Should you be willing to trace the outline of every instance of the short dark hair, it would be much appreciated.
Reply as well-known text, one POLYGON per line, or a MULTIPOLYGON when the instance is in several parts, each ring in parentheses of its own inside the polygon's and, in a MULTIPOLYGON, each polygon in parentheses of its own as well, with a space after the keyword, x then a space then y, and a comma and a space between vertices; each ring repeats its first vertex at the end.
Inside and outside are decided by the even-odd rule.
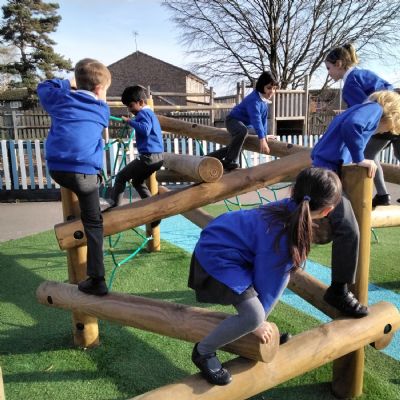
POLYGON ((268 71, 264 71, 259 77, 257 80, 256 85, 256 90, 261 93, 264 93, 264 89, 265 85, 269 85, 270 84, 273 86, 278 86, 278 83, 276 79, 272 74, 272 73, 268 71))
POLYGON ((133 85, 135 86, 130 86, 125 88, 122 94, 121 99, 122 103, 128 107, 130 103, 134 102, 138 102, 142 100, 146 102, 147 98, 147 95, 146 90, 144 87, 137 85, 133 85))

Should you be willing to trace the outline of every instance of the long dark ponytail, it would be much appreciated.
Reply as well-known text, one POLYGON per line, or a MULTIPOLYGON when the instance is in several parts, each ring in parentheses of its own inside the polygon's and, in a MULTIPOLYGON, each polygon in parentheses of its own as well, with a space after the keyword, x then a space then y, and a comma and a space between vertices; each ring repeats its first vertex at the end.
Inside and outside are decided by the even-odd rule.
POLYGON ((342 187, 340 180, 334 172, 326 169, 312 167, 304 170, 297 176, 296 181, 292 189, 292 198, 298 205, 294 212, 290 216, 288 223, 289 243, 294 266, 296 268, 302 267, 309 253, 313 237, 311 211, 321 210, 326 207, 332 206, 336 206, 341 199, 342 187))
MULTIPOLYGON (((311 211, 321 210, 326 207, 337 205, 341 198, 342 190, 342 186, 340 180, 336 174, 329 170, 321 168, 311 167, 300 172, 292 189, 291 197, 297 205, 294 211, 290 212, 287 207, 277 206, 265 206, 266 215, 272 216, 271 225, 281 221, 284 227, 282 234, 287 234, 289 247, 294 269, 302 267, 309 253, 313 237, 311 211)), ((277 239, 277 245, 280 239, 280 235, 277 239)))

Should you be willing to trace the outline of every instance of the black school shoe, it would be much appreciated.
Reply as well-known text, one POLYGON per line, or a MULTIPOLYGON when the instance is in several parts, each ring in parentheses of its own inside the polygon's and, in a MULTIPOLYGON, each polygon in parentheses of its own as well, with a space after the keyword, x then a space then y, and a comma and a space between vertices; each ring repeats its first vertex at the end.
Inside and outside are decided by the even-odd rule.
POLYGON ((222 161, 223 167, 226 172, 231 171, 238 168, 239 166, 239 164, 231 160, 225 159, 223 160, 222 161))
POLYGON ((209 353, 202 355, 199 354, 197 349, 198 343, 196 343, 193 349, 192 354, 192 361, 200 370, 207 381, 212 384, 219 385, 225 385, 231 382, 232 378, 229 372, 224 368, 222 366, 215 353, 209 353))
POLYGON ((293 336, 289 333, 283 333, 281 334, 280 335, 280 339, 279 344, 281 345, 289 341, 292 337, 293 336))
POLYGON ((107 294, 108 293, 108 289, 104 278, 96 278, 90 277, 83 281, 78 284, 78 289, 83 292, 87 294, 90 294, 98 296, 103 296, 107 294))
POLYGON ((374 208, 377 206, 387 206, 391 204, 390 194, 380 195, 376 194, 372 200, 372 207, 374 208))
POLYGON ((110 209, 115 207, 116 206, 115 202, 111 199, 108 199, 100 197, 99 201, 100 207, 101 212, 104 212, 110 209))
POLYGON ((345 294, 337 294, 332 291, 329 287, 324 295, 324 301, 334 307, 342 313, 347 316, 355 317, 356 318, 360 318, 368 315, 369 311, 367 307, 361 304, 357 299, 352 292, 349 291, 345 294))

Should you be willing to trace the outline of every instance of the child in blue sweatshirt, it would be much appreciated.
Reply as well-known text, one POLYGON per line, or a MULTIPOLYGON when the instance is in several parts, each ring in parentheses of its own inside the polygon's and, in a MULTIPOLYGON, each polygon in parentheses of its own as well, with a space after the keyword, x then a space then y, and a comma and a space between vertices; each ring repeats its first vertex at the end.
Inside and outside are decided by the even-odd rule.
POLYGON ((218 217, 208 224, 202 232, 193 254, 190 269, 189 286, 195 290, 197 301, 227 305, 232 304, 238 312, 223 321, 194 347, 192 354, 192 360, 211 384, 224 385, 231 381, 230 373, 221 364, 216 355, 218 349, 252 331, 263 343, 268 343, 271 338, 271 327, 264 321, 278 300, 287 284, 292 270, 303 268, 312 240, 312 220, 325 217, 332 211, 341 198, 341 183, 336 174, 328 170, 320 168, 307 168, 299 174, 292 189, 291 198, 268 204, 255 209, 229 212, 218 217))
MULTIPOLYGON (((152 197, 145 180, 153 173, 159 170, 163 164, 163 151, 164 151, 161 127, 155 114, 146 103, 147 98, 145 89, 140 86, 130 86, 125 89, 121 99, 123 104, 127 106, 130 112, 135 115, 134 120, 124 116, 122 117, 135 131, 135 135, 139 156, 122 169, 117 175, 115 181, 112 193, 112 200, 115 206, 120 205, 122 201, 126 184, 129 180, 141 198, 152 197)), ((151 226, 157 226, 160 221, 154 221, 151 226)))
MULTIPOLYGON (((332 49, 328 54, 325 61, 329 75, 336 81, 343 78, 343 83, 342 96, 348 107, 362 103, 374 92, 384 90, 393 90, 393 86, 373 72, 365 69, 360 69, 355 66, 358 62, 358 58, 354 47, 350 43, 346 45, 332 49)), ((367 145, 364 153, 366 158, 374 160, 377 166, 377 170, 374 179, 375 188, 377 192, 373 199, 373 206, 390 204, 390 196, 386 187, 382 168, 380 164, 380 154, 381 150, 392 144, 395 156, 400 160, 400 137, 387 132, 386 133, 372 136, 367 145)))
POLYGON ((108 126, 110 113, 106 100, 107 90, 111 83, 111 76, 109 70, 101 63, 92 59, 83 59, 76 64, 74 73, 75 77, 72 81, 56 79, 48 80, 38 84, 37 93, 43 107, 51 118, 51 126, 46 143, 46 158, 51 177, 60 185, 74 192, 78 197, 84 231, 87 238, 87 271, 88 279, 78 284, 78 289, 88 294, 105 295, 108 291, 105 281, 105 273, 103 259, 103 221, 99 204, 99 186, 103 161, 103 154, 102 131, 108 126))
MULTIPOLYGON (((327 130, 312 150, 311 155, 313 166, 325 168, 335 172, 340 176, 342 165, 353 163, 368 169, 368 177, 373 177, 377 167, 373 160, 365 159, 364 153, 365 147, 372 135, 387 132, 400 133, 400 95, 392 91, 379 91, 369 96, 368 101, 361 104, 356 104, 334 118, 327 130)), ((360 303, 348 289, 348 285, 354 283, 358 261, 359 245, 359 228, 350 202, 344 193, 341 201, 328 217, 332 230, 333 241, 332 246, 332 282, 324 297, 325 301, 346 315, 357 317, 362 317, 368 314, 368 308, 360 303)))
POLYGON ((229 145, 214 152, 209 153, 208 155, 219 159, 222 161, 225 170, 229 171, 238 168, 240 153, 244 142, 248 134, 257 134, 260 144, 260 153, 269 154, 270 150, 266 140, 272 136, 267 134, 268 101, 272 98, 278 85, 277 82, 270 72, 264 71, 259 77, 257 81, 255 90, 243 99, 243 101, 234 107, 226 118, 225 125, 232 138, 229 145))

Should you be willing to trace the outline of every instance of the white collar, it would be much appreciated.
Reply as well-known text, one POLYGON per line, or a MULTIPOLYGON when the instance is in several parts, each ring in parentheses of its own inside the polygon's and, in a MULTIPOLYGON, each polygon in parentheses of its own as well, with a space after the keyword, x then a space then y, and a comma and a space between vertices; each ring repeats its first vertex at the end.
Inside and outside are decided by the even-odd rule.
POLYGON ((264 97, 263 97, 262 93, 261 93, 257 91, 257 92, 259 95, 262 101, 266 103, 269 103, 270 101, 264 97))
POLYGON ((92 92, 87 90, 79 89, 75 91, 77 92, 84 93, 96 99, 97 101, 98 99, 98 98, 95 93, 92 92))
POLYGON ((345 73, 342 79, 343 81, 343 85, 344 85, 347 78, 350 73, 355 69, 357 68, 354 66, 352 67, 350 67, 345 73))

